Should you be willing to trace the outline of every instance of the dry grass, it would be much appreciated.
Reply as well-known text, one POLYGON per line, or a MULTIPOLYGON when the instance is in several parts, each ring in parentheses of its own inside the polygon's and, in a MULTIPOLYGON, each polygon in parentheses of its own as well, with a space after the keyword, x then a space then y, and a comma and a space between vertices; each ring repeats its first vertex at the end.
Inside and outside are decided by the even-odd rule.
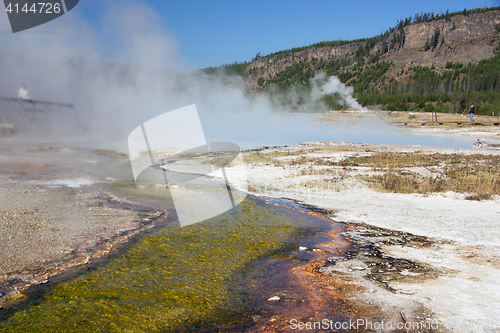
MULTIPOLYGON (((278 166, 308 166, 307 169, 300 170, 299 176, 314 175, 321 175, 327 177, 333 177, 346 178, 355 176, 363 180, 371 187, 395 193, 426 193, 446 191, 452 191, 468 194, 467 200, 479 200, 490 199, 492 195, 500 195, 500 156, 476 154, 472 155, 412 152, 413 153, 379 152, 374 153, 367 150, 357 149, 358 155, 344 157, 340 161, 333 158, 312 156, 307 153, 327 153, 333 150, 342 151, 339 147, 321 147, 308 150, 302 150, 290 152, 274 151, 267 153, 254 153, 246 156, 245 161, 250 163, 255 162, 278 166), (283 159, 284 156, 295 156, 289 159, 283 159)), ((303 185, 309 187, 328 188, 332 187, 331 178, 326 178, 321 181, 309 181, 303 185)))
POLYGON ((416 152, 408 153, 380 152, 371 155, 355 156, 345 159, 337 163, 337 165, 344 166, 368 166, 378 168, 397 168, 420 167, 425 167, 438 166, 443 163, 453 164, 456 163, 461 163, 466 156, 455 154, 428 154, 416 152))
POLYGON ((446 191, 454 191, 462 193, 472 193, 470 198, 478 198, 472 200, 479 200, 489 198, 494 194, 500 194, 500 156, 445 154, 400 153, 380 153, 370 156, 363 156, 355 158, 350 158, 343 160, 338 164, 354 166, 358 165, 369 166, 382 169, 385 173, 381 176, 368 177, 368 183, 376 187, 380 187, 390 192, 403 193, 424 193, 446 191), (423 167, 427 169, 430 175, 424 175, 406 170, 412 167, 423 167))
POLYGON ((291 156, 303 156, 309 152, 302 150, 291 150, 289 151, 278 151, 264 152, 266 153, 260 152, 256 152, 244 155, 244 161, 251 164, 254 163, 262 163, 267 164, 271 163, 280 165, 287 164, 279 159, 281 158, 291 156))
POLYGON ((476 201, 487 200, 491 199, 491 194, 484 193, 482 194, 472 194, 465 197, 466 200, 474 200, 476 201))
POLYGON ((217 157, 212 157, 205 160, 200 163, 205 164, 212 164, 220 168, 222 168, 232 166, 231 163, 234 159, 234 157, 232 156, 215 156, 217 157))
POLYGON ((374 150, 367 148, 362 148, 352 144, 346 143, 342 145, 327 145, 319 147, 311 147, 305 146, 301 149, 297 150, 293 149, 280 151, 276 150, 261 152, 255 152, 244 155, 244 161, 247 163, 282 163, 290 165, 308 162, 314 163, 317 165, 325 165, 322 158, 315 157, 307 157, 307 154, 316 153, 326 153, 326 154, 334 152, 358 152, 362 153, 371 152, 374 150), (283 162, 281 158, 292 157, 294 156, 298 159, 290 159, 294 162, 283 162))
POLYGON ((442 178, 423 177, 417 174, 408 172, 396 172, 390 169, 382 174, 384 175, 365 177, 367 183, 376 188, 382 188, 385 190, 396 193, 420 193, 439 192, 443 190, 445 182, 442 178))

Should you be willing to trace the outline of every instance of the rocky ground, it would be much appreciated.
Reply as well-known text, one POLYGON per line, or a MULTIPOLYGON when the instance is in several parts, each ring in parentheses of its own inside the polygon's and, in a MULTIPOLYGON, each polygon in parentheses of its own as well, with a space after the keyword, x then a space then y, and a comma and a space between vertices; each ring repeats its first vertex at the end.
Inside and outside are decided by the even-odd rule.
MULTIPOLYGON (((341 278, 351 277, 353 284, 363 287, 361 291, 350 296, 353 301, 373 306, 380 311, 373 318, 398 323, 410 323, 415 326, 408 331, 500 332, 500 280, 500 257, 498 253, 500 246, 500 198, 497 194, 483 201, 466 200, 468 194, 451 191, 436 193, 408 194, 383 192, 367 185, 359 174, 378 173, 361 168, 343 168, 333 171, 309 161, 315 158, 340 161, 354 155, 388 152, 459 154, 500 155, 500 150, 458 149, 432 147, 319 142, 311 142, 296 146, 267 148, 257 152, 247 152, 245 156, 246 174, 228 171, 235 186, 244 186, 246 179, 250 193, 291 199, 327 210, 331 219, 348 223, 350 227, 345 236, 355 242, 357 250, 348 255, 348 260, 343 256, 327 256, 327 264, 318 269, 326 275, 341 278)), ((498 138, 498 130, 487 131, 491 139, 498 138)), ((460 135, 470 135, 471 129, 467 129, 460 135)), ((477 136, 478 130, 471 136, 477 136)))
POLYGON ((151 225, 151 221, 158 217, 155 211, 138 211, 118 200, 100 188, 106 183, 106 178, 95 171, 96 165, 105 163, 113 157, 104 152, 86 150, 47 148, 30 144, 23 144, 14 139, 7 143, 3 140, 0 150, 0 300, 15 297, 22 297, 21 291, 31 285, 46 282, 48 277, 66 271, 69 267, 86 263, 107 254, 118 243, 123 242, 133 234, 151 225))
MULTIPOLYGON (((364 177, 381 171, 368 168, 345 168, 336 166, 334 170, 310 162, 315 159, 341 161, 354 156, 368 155, 380 152, 400 152, 422 154, 500 155, 500 150, 464 149, 398 145, 381 145, 354 143, 310 142, 295 146, 277 147, 245 152, 244 157, 245 164, 226 171, 233 185, 255 194, 287 198, 324 209, 330 219, 348 223, 349 227, 344 236, 355 244, 355 251, 342 255, 325 254, 324 263, 317 268, 326 286, 335 284, 335 278, 354 285, 349 294, 350 300, 376 309, 368 319, 403 324, 410 323, 414 326, 408 331, 500 332, 500 281, 500 257, 498 253, 500 246, 500 197, 495 195, 483 201, 466 200, 467 194, 451 191, 435 193, 406 194, 385 192, 368 186, 364 177)), ((159 213, 153 211, 140 213, 127 207, 122 201, 101 189, 114 176, 109 169, 99 167, 117 158, 111 152, 57 148, 23 144, 7 138, 0 146, 0 293, 2 298, 22 296, 19 291, 31 284, 45 282, 47 277, 106 254, 114 244, 124 241, 131 234, 151 225, 159 213)), ((475 141, 475 136, 497 143, 499 131, 495 128, 466 127, 451 129, 475 141)), ((449 133, 450 128, 413 128, 414 132, 437 131, 449 133)))

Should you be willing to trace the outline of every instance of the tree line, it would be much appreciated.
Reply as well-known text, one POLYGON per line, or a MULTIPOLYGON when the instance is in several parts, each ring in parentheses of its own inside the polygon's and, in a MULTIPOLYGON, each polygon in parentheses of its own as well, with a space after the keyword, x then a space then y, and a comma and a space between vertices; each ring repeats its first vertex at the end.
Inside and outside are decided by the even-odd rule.
MULTIPOLYGON (((339 77, 342 82, 353 87, 356 99, 364 106, 377 106, 387 110, 417 110, 447 112, 461 112, 471 103, 475 104, 477 113, 491 114, 500 110, 500 101, 497 97, 500 92, 500 51, 497 47, 495 58, 482 60, 477 64, 467 64, 448 62, 443 72, 438 72, 434 67, 412 66, 401 68, 396 77, 388 78, 387 73, 394 64, 381 60, 381 56, 393 49, 398 49, 404 45, 406 38, 404 29, 407 25, 441 19, 448 21, 455 15, 468 15, 496 10, 500 10, 500 6, 459 11, 451 13, 447 10, 445 14, 423 13, 398 21, 396 26, 375 37, 346 41, 341 40, 320 42, 307 46, 294 48, 277 52, 263 57, 259 52, 251 61, 257 60, 275 63, 279 60, 284 65, 284 69, 274 74, 265 75, 265 67, 248 69, 248 62, 228 64, 222 67, 230 74, 253 77, 257 79, 257 89, 274 93, 290 87, 303 90, 311 89, 310 82, 317 72, 324 71, 329 76, 334 75, 339 77), (309 59, 303 51, 313 48, 319 48, 327 46, 341 46, 354 43, 357 47, 354 52, 344 57, 328 60, 313 57, 309 59)), ((425 51, 436 48, 445 42, 438 26, 424 46, 425 51)), ((327 106, 339 106, 338 96, 324 97, 324 101, 327 106)), ((208 68, 204 72, 214 72, 218 68, 208 68)), ((500 24, 495 27, 500 34, 500 24)))

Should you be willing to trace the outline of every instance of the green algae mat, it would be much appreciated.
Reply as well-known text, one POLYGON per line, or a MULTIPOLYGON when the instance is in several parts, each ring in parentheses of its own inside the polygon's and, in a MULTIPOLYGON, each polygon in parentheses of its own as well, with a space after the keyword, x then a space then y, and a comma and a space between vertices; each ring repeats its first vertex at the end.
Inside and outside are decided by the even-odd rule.
POLYGON ((137 237, 118 252, 100 264, 74 276, 49 285, 36 287, 36 295, 23 305, 4 310, 0 319, 0 331, 5 332, 161 332, 170 331, 181 332, 243 329, 249 326, 247 278, 258 266, 259 261, 285 254, 297 246, 297 240, 312 234, 323 222, 308 215, 265 204, 260 200, 246 198, 239 206, 224 214, 204 222, 181 228, 172 217, 169 224, 137 237))

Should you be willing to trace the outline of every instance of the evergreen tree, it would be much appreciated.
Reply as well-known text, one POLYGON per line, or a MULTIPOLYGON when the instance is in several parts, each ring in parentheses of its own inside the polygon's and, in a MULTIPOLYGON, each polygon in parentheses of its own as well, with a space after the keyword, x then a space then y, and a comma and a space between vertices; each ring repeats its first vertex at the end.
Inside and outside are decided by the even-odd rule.
POLYGON ((433 49, 438 46, 440 34, 440 30, 439 27, 437 27, 431 39, 430 43, 430 47, 433 49))

